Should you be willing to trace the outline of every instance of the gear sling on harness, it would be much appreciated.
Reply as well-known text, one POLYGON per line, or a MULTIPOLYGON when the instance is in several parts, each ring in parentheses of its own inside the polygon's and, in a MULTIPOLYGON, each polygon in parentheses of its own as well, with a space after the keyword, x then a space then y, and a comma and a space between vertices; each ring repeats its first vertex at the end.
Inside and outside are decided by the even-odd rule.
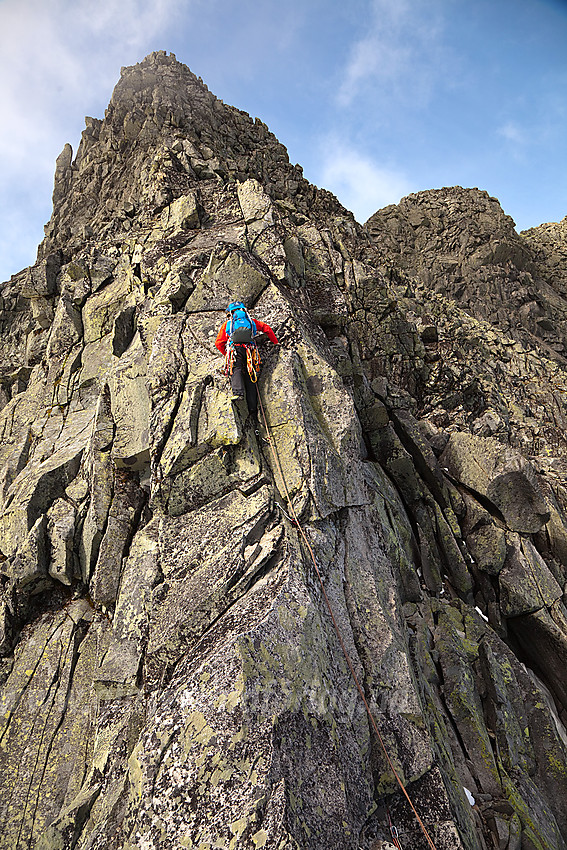
POLYGON ((247 368, 250 379, 253 383, 257 383, 261 363, 261 359, 256 344, 236 343, 227 347, 225 359, 226 374, 231 376, 233 372, 236 355, 236 346, 246 348, 246 356, 247 368))

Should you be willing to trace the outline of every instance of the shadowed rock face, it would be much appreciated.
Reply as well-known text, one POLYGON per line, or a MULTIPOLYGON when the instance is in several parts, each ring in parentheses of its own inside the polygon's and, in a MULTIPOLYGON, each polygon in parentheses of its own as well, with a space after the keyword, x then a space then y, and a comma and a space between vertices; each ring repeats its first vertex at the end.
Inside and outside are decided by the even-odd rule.
POLYGON ((543 225, 517 235, 512 219, 503 212, 497 199, 478 189, 453 187, 411 194, 399 203, 375 212, 365 226, 384 259, 417 279, 417 285, 448 296, 474 317, 483 319, 528 346, 535 345, 548 356, 563 363, 567 353, 567 222, 543 225))
POLYGON ((390 838, 390 818, 404 847, 428 846, 392 771, 396 770, 438 850, 567 848, 567 541, 562 282, 567 279, 563 222, 517 235, 495 198, 460 188, 421 193, 377 213, 363 230, 330 194, 309 185, 264 124, 220 102, 174 57, 159 52, 123 72, 103 121, 89 119, 75 160, 68 145, 57 160, 53 212, 36 264, 2 285, 0 308, 0 649, 0 848, 287 848, 375 850, 390 838), (263 365, 258 387, 266 419, 258 436, 245 410, 235 408, 214 340, 227 302, 239 298, 274 328, 281 345, 259 342, 263 365), (334 616, 391 761, 386 759, 352 679, 304 541, 290 517, 294 511, 313 550, 334 616))

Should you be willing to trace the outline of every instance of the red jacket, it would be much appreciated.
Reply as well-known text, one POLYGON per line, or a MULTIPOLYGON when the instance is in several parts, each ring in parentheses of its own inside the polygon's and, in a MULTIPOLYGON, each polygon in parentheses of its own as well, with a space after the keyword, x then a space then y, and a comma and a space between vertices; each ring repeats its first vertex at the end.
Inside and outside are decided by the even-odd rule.
MULTIPOLYGON (((221 327, 218 333, 215 344, 217 348, 223 356, 226 354, 226 345, 228 341, 228 336, 226 331, 226 327, 229 320, 227 319, 221 327)), ((279 344, 274 332, 268 324, 257 319, 253 319, 258 332, 266 334, 273 344, 279 344)))

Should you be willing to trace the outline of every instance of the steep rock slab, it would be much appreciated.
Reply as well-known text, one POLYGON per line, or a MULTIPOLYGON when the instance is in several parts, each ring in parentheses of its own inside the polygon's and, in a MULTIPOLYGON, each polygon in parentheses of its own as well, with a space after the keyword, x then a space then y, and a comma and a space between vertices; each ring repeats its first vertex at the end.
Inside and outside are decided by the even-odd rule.
POLYGON ((440 461, 460 483, 486 499, 502 516, 509 529, 523 533, 537 533, 550 518, 550 513, 539 487, 535 471, 520 454, 505 448, 496 439, 475 437, 466 433, 456 433, 451 436, 440 461))
POLYGON ((36 838, 58 814, 66 799, 72 798, 81 787, 85 765, 91 758, 94 709, 91 690, 97 651, 97 639, 89 632, 94 613, 86 601, 78 600, 64 610, 43 616, 36 625, 34 642, 25 641, 20 646, 2 696, 0 742, 3 754, 0 781, 2 788, 2 844, 6 847, 22 848, 35 843, 36 838))

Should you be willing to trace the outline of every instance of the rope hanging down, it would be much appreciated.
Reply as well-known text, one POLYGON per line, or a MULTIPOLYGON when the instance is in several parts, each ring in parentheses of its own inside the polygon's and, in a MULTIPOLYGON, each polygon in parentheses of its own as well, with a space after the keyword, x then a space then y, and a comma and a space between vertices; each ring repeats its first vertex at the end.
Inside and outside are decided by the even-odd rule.
POLYGON ((256 385, 259 404, 268 440, 277 469, 281 479, 289 512, 309 552, 336 634, 355 685, 363 702, 371 724, 386 758, 388 764, 403 794, 408 802, 422 830, 430 850, 437 849, 401 780, 390 758, 363 690, 355 671, 323 583, 313 550, 296 514, 286 483, 285 479, 267 422, 258 386, 256 385))

